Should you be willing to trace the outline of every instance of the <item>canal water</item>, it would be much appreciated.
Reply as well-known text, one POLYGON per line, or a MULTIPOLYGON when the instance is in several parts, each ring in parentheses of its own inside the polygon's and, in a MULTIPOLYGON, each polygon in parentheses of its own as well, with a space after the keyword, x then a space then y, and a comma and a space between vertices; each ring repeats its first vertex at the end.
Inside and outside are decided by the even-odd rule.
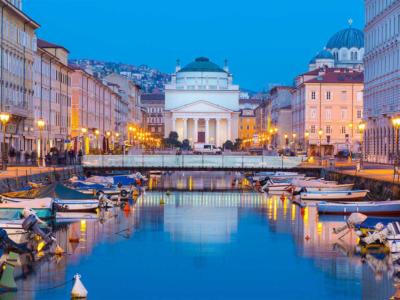
POLYGON ((19 292, 3 295, 1 299, 68 299, 73 285, 70 281, 75 273, 81 274, 83 282, 89 292, 89 299, 334 299, 388 299, 395 293, 394 282, 396 272, 388 257, 380 255, 361 257, 356 250, 356 237, 350 234, 341 240, 331 233, 333 228, 344 224, 343 218, 319 218, 313 206, 302 211, 288 200, 281 200, 278 196, 269 197, 252 191, 245 187, 228 190, 234 174, 220 173, 174 173, 154 180, 149 191, 127 210, 116 209, 112 211, 98 213, 93 220, 82 219, 72 223, 57 224, 56 238, 68 254, 60 259, 44 259, 36 264, 17 271, 19 292), (79 243, 69 243, 70 237, 79 238, 79 243), (202 186, 210 192, 199 192, 202 186))

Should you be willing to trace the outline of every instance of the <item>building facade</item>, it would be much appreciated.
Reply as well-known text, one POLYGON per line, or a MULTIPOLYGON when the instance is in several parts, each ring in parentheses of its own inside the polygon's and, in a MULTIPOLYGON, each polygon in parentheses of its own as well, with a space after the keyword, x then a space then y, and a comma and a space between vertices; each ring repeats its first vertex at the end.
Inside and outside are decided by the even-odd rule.
POLYGON ((276 149, 281 149, 285 148, 289 146, 289 139, 291 139, 292 145, 294 149, 296 145, 296 139, 293 135, 292 117, 291 108, 292 97, 293 91, 293 87, 283 86, 276 86, 270 90, 270 101, 271 105, 270 114, 271 123, 268 132, 270 136, 272 146, 276 149))
POLYGON ((39 156, 41 149, 46 154, 54 147, 61 151, 65 150, 69 144, 71 107, 71 74, 73 70, 68 66, 68 50, 61 46, 38 39, 38 45, 34 60, 34 111, 35 131, 36 140, 35 147, 39 156), (42 120, 44 125, 43 130, 38 127, 38 120, 42 120), (42 146, 39 145, 42 141, 42 146))
MULTIPOLYGON (((9 149, 13 149, 17 151, 30 151, 34 149, 35 138, 34 134, 35 126, 33 116, 33 71, 34 55, 37 45, 35 30, 39 28, 39 24, 34 21, 22 11, 22 2, 15 0, 11 1, 1 0, 2 10, 0 17, 1 21, 0 60, 0 108, 2 113, 7 113, 10 117, 6 127, 6 144, 9 149)), ((1 133, 1 139, 3 142, 3 133, 1 133)))
POLYGON ((79 68, 71 66, 75 70, 71 75, 72 104, 71 115, 71 136, 74 142, 74 149, 77 151, 81 149, 86 153, 97 151, 107 151, 112 148, 112 145, 119 141, 120 137, 119 132, 121 128, 118 127, 119 122, 115 120, 115 106, 121 102, 121 97, 108 86, 90 74, 79 68))
POLYGON ((172 76, 171 83, 165 86, 165 137, 167 137, 171 131, 177 132, 180 140, 188 139, 191 144, 198 143, 210 143, 221 147, 227 139, 233 141, 238 138, 239 104, 239 97, 240 93, 239 86, 233 84, 233 78, 229 71, 227 66, 221 68, 207 58, 200 57, 182 69, 178 63, 176 71, 172 76))
POLYGON ((365 80, 364 107, 364 116, 366 123, 364 149, 365 154, 363 158, 371 162, 388 163, 393 163, 397 154, 397 148, 395 145, 395 138, 396 134, 392 124, 392 118, 400 116, 400 45, 399 41, 400 35, 400 1, 389 1, 365 0, 365 17, 366 21, 365 32, 365 80))
MULTIPOLYGON (((243 141, 251 139, 252 141, 255 137, 256 131, 256 119, 254 110, 250 107, 246 108, 244 108, 240 110, 239 121, 239 135, 238 133, 239 138, 243 141)), ((250 143, 244 143, 244 145, 248 145, 250 143)))
POLYGON ((336 68, 321 68, 301 75, 296 78, 296 86, 292 100, 292 112, 293 132, 296 136, 296 141, 302 149, 308 149, 309 154, 314 155, 332 155, 337 153, 338 151, 347 149, 353 152, 359 152, 361 136, 358 130, 358 125, 362 122, 363 102, 363 73, 352 69, 336 68))
POLYGON ((127 138, 128 130, 129 125, 140 126, 142 122, 142 116, 140 104, 140 87, 127 77, 119 74, 114 73, 107 76, 103 79, 112 89, 120 95, 121 99, 121 103, 116 108, 116 121, 118 124, 120 134, 126 139, 127 138))
POLYGON ((165 98, 165 94, 141 94, 141 104, 143 108, 146 112, 146 120, 147 118, 146 127, 146 131, 151 133, 155 137, 160 138, 164 138, 165 133, 164 130, 164 120, 165 98))

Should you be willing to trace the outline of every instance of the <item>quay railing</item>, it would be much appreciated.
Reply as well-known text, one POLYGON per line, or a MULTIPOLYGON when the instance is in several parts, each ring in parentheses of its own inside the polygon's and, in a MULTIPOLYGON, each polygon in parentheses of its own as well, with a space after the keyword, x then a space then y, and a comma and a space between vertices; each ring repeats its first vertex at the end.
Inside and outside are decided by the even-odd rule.
POLYGON ((124 155, 88 155, 83 157, 82 166, 89 168, 136 168, 191 169, 260 169, 264 168, 275 169, 290 169, 299 167, 303 160, 303 157, 255 156, 215 155, 124 155))

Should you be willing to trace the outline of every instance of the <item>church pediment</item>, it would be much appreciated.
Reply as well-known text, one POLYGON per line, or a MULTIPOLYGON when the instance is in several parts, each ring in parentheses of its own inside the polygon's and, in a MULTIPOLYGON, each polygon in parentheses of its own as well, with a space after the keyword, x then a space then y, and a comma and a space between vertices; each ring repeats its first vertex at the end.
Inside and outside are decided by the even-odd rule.
POLYGON ((210 112, 211 113, 216 113, 220 112, 222 113, 231 112, 233 111, 229 109, 212 103, 207 101, 201 100, 176 108, 170 111, 175 112, 184 112, 191 113, 195 112, 204 113, 210 112))

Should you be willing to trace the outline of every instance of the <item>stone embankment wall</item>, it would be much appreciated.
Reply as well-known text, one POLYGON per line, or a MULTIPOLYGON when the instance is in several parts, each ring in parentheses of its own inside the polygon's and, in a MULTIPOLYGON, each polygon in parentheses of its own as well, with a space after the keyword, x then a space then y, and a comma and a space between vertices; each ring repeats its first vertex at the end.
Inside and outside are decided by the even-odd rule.
POLYGON ((355 175, 345 174, 336 171, 326 170, 322 170, 321 174, 325 179, 330 180, 337 181, 342 184, 351 183, 355 183, 355 189, 365 189, 370 191, 370 196, 368 200, 389 200, 387 199, 396 200, 400 200, 400 183, 396 183, 374 179, 355 175))
POLYGON ((83 168, 80 166, 75 166, 62 169, 59 168, 51 170, 47 169, 42 172, 36 170, 36 172, 30 172, 27 170, 23 172, 20 172, 14 176, 8 178, 0 179, 0 193, 4 193, 18 190, 28 185, 28 182, 41 183, 50 183, 59 181, 63 181, 67 180, 73 176, 77 175, 78 176, 83 175, 83 168))

